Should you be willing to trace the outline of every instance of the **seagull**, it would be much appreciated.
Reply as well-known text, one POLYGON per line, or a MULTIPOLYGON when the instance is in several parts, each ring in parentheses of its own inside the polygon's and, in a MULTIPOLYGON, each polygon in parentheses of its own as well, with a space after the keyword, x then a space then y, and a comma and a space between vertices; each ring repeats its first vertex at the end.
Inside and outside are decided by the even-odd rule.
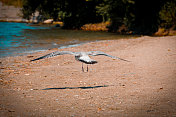
MULTIPOLYGON (((84 73, 83 63, 87 64, 94 64, 98 63, 97 61, 90 58, 89 55, 91 56, 95 56, 102 55, 113 58, 113 59, 117 59, 122 60, 127 62, 131 62, 130 61, 114 56, 112 56, 103 52, 99 51, 95 51, 83 52, 79 52, 63 51, 56 51, 51 53, 50 53, 46 55, 40 57, 32 60, 30 61, 34 61, 47 58, 55 57, 55 56, 67 54, 74 55, 76 60, 82 62, 82 70, 84 73)), ((87 73, 88 71, 88 65, 87 66, 87 73)))

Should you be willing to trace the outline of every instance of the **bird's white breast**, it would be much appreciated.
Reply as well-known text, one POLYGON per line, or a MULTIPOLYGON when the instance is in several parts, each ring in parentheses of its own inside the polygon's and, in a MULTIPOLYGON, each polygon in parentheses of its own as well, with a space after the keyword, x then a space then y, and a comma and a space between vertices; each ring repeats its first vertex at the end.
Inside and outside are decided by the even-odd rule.
POLYGON ((87 62, 90 62, 94 60, 89 57, 90 56, 85 55, 83 57, 82 55, 79 59, 79 60, 83 60, 87 62))
POLYGON ((81 54, 81 55, 76 57, 77 56, 75 56, 78 61, 85 62, 83 63, 89 64, 93 64, 98 62, 92 59, 87 55, 85 54, 81 54))

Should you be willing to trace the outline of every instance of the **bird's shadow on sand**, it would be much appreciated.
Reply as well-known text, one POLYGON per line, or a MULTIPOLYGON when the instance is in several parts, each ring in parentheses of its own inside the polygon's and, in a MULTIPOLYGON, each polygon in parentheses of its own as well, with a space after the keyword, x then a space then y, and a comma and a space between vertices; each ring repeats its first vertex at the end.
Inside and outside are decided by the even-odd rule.
POLYGON ((41 90, 57 90, 61 89, 59 90, 64 89, 91 89, 105 87, 109 87, 111 85, 98 85, 100 86, 95 86, 81 87, 66 87, 52 88, 46 88, 41 90))

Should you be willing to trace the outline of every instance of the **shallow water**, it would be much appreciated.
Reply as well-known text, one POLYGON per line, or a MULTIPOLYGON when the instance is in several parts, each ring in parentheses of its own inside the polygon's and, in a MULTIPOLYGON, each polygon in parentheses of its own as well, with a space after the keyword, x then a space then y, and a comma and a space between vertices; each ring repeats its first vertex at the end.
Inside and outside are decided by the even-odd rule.
POLYGON ((4 22, 0 22, 0 57, 10 56, 21 55, 28 53, 39 52, 37 51, 42 51, 53 48, 61 48, 72 47, 77 46, 83 43, 92 42, 90 41, 109 40, 123 38, 130 38, 131 36, 118 35, 113 33, 103 32, 79 31, 81 30, 64 30, 57 28, 53 26, 32 26, 28 24, 24 23, 4 22))
POLYGON ((7 22, 0 22, 0 57, 9 56, 11 56, 22 53, 29 49, 28 47, 32 46, 31 45, 30 41, 30 37, 26 37, 26 30, 32 30, 43 29, 47 29, 47 27, 37 27, 31 26, 25 23, 21 23, 7 22))

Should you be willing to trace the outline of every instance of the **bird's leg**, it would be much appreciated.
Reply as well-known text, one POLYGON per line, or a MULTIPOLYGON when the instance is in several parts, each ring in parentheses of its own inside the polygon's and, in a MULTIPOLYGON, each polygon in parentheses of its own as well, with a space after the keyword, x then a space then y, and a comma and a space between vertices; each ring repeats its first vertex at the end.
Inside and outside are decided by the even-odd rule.
POLYGON ((88 71, 88 64, 87 66, 87 73, 88 71))
POLYGON ((84 72, 83 63, 82 64, 82 72, 84 72))

